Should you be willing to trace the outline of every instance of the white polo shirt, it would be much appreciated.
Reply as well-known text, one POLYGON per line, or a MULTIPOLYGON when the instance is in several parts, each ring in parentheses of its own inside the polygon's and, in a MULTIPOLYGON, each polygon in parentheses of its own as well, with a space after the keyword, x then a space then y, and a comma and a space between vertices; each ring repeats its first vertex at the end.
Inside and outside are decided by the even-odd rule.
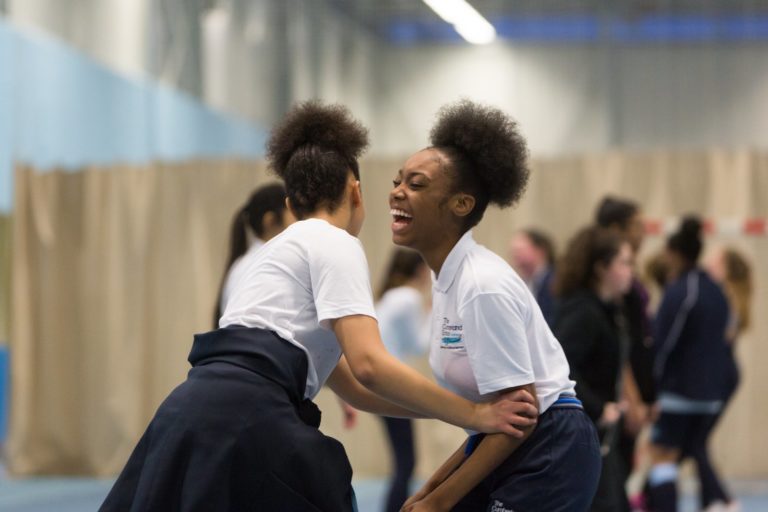
POLYGON ((241 279, 235 283, 218 326, 239 325, 270 330, 307 353, 309 364, 305 397, 314 398, 338 362, 342 352, 338 341, 330 327, 330 320, 353 315, 365 315, 375 318, 368 265, 362 246, 357 238, 321 219, 309 219, 294 223, 268 242, 244 262, 241 279))
POLYGON ((471 232, 467 232, 454 247, 445 261, 433 286, 433 312, 430 351, 430 365, 440 385, 471 401, 480 402, 491 400, 496 392, 509 388, 533 383, 540 403, 540 414, 545 411, 565 392, 574 393, 575 382, 569 379, 569 366, 560 344, 552 333, 527 285, 502 258, 474 241, 471 232))

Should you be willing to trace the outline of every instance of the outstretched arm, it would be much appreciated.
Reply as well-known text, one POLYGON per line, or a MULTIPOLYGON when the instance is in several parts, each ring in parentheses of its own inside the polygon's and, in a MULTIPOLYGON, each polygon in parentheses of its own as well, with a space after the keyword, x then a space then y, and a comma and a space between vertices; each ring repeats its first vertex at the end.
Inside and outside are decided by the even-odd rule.
POLYGON ((402 407, 424 416, 439 419, 448 423, 486 433, 504 432, 519 437, 524 434, 524 428, 534 424, 537 411, 529 400, 521 401, 506 394, 489 403, 475 404, 439 386, 389 354, 381 341, 376 320, 364 315, 350 315, 332 321, 332 326, 355 379, 372 392, 402 407))
POLYGON ((342 356, 337 366, 328 379, 327 383, 331 390, 347 403, 357 409, 383 416, 415 418, 421 418, 425 416, 391 402, 370 391, 357 381, 352 373, 346 358, 342 356))

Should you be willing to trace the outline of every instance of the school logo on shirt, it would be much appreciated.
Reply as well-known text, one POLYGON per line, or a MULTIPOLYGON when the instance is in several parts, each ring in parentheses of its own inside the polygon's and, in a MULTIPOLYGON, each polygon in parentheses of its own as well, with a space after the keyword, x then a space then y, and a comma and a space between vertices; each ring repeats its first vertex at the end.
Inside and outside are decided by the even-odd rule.
POLYGON ((463 326, 461 325, 452 324, 449 319, 444 317, 441 330, 441 348, 451 350, 464 348, 463 341, 463 326))

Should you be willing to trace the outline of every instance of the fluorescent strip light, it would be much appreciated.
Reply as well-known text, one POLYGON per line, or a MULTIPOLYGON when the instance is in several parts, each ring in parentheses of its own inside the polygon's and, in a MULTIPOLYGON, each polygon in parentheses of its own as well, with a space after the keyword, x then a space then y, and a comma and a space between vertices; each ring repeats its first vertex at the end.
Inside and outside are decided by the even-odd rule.
POLYGON ((467 41, 473 44, 487 44, 493 41, 496 36, 495 28, 473 7, 465 0, 423 0, 432 10, 448 23, 454 26, 455 30, 467 41))

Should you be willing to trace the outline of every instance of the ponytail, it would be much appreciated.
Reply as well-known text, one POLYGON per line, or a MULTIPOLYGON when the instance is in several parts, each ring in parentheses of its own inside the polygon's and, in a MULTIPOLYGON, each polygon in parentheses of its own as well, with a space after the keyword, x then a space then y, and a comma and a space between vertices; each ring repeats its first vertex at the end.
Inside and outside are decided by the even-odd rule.
POLYGON ((262 237, 264 233, 263 218, 268 213, 272 213, 282 220, 285 207, 285 187, 281 184, 275 183, 258 188, 251 196, 247 203, 237 211, 231 224, 229 242, 229 251, 224 272, 220 282, 219 291, 214 309, 213 329, 218 328, 218 323, 222 313, 221 304, 225 284, 230 270, 234 263, 249 250, 248 237, 248 229, 257 237, 262 237))

